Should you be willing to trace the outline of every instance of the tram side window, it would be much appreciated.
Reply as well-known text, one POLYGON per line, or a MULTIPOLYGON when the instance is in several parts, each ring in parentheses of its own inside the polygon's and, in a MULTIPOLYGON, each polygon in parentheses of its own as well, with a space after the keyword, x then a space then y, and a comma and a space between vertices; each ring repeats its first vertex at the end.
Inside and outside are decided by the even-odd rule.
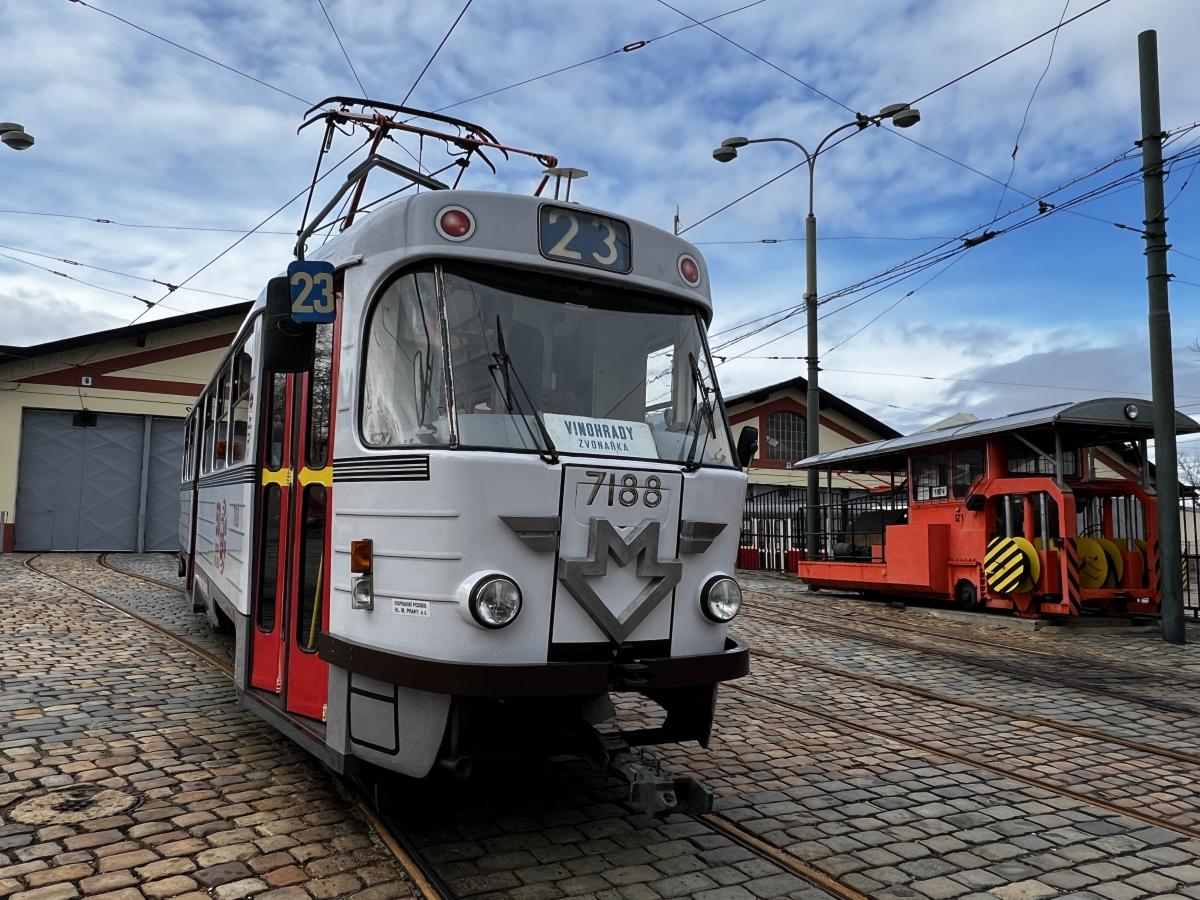
POLYGON ((227 454, 227 439, 229 424, 228 394, 229 390, 229 370, 227 369, 221 373, 215 394, 213 470, 225 467, 227 454))
POLYGON ((247 437, 250 406, 250 390, 252 370, 252 356, 244 350, 237 355, 234 368, 231 445, 230 465, 243 461, 247 454, 247 437))
POLYGON ((980 447, 953 451, 953 490, 955 499, 962 499, 966 497, 973 482, 984 474, 985 467, 984 452, 980 447))
POLYGON ((287 377, 286 373, 274 372, 272 377, 270 394, 268 399, 269 407, 269 445, 267 449, 268 457, 267 464, 269 469, 277 470, 282 466, 286 416, 286 397, 287 377))
POLYGON ((946 454, 931 455, 915 457, 912 463, 914 499, 920 501, 946 499, 948 495, 948 467, 946 454))
POLYGON ((203 426, 201 440, 201 460, 203 474, 212 471, 212 458, 214 437, 215 431, 213 425, 213 410, 214 398, 210 395, 203 398, 203 426))
POLYGON ((309 431, 307 445, 307 465, 314 469, 324 468, 328 463, 330 420, 332 412, 332 395, 333 324, 317 324, 315 331, 314 364, 310 378, 309 431))
MULTIPOLYGON (((446 445, 449 441, 443 350, 435 279, 432 271, 408 272, 391 283, 385 290, 371 312, 367 331, 361 420, 364 441, 374 446, 417 445, 446 445)), ((482 371, 487 372, 488 359, 482 363, 482 371)))
POLYGON ((184 427, 184 443, 182 455, 181 472, 181 482, 186 483, 191 479, 192 475, 191 464, 192 458, 193 428, 195 423, 193 415, 189 415, 185 420, 184 427))

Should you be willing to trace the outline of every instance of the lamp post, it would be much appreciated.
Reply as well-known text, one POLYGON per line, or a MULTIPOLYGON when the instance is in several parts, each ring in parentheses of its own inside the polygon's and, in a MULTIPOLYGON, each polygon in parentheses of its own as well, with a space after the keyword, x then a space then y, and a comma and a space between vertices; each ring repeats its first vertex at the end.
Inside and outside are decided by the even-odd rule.
MULTIPOLYGON (((742 137, 728 137, 712 154, 717 161, 727 163, 738 157, 738 148, 757 143, 780 142, 791 144, 803 153, 808 167, 808 209, 805 234, 807 279, 804 297, 806 309, 807 353, 806 455, 811 456, 819 452, 819 405, 817 325, 817 282, 816 221, 813 209, 815 162, 828 140, 846 129, 856 128, 860 131, 871 125, 879 126, 887 118, 897 127, 908 128, 920 121, 920 112, 908 104, 901 103, 887 106, 874 115, 856 114, 855 120, 839 126, 822 138, 812 153, 796 140, 780 137, 753 139, 742 137)), ((809 468, 806 495, 806 547, 808 559, 819 556, 819 472, 809 468)))
POLYGON ((17 150, 26 150, 35 143, 34 137, 26 132, 21 124, 10 122, 0 122, 0 141, 12 149, 17 150))

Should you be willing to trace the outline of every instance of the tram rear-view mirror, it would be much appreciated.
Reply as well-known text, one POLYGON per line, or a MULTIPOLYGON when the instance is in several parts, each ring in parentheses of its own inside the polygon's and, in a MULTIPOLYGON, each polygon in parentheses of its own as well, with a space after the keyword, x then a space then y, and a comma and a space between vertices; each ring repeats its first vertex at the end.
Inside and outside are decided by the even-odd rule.
POLYGON ((737 446, 737 455, 742 468, 748 467, 754 456, 759 446, 759 430, 753 426, 745 426, 739 436, 737 446))
POLYGON ((270 279, 267 289, 263 336, 263 358, 265 371, 290 372, 299 372, 311 370, 313 363, 315 325, 296 323, 291 316, 291 300, 289 282, 285 276, 270 279))

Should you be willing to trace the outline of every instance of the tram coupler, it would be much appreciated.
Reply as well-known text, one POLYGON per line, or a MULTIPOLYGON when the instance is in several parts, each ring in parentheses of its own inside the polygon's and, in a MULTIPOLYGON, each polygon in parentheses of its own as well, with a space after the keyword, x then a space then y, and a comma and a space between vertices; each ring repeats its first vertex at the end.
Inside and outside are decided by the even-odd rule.
POLYGON ((609 760, 608 768, 629 783, 629 800, 640 807, 643 812, 655 816, 664 816, 674 812, 702 815, 712 811, 713 798, 710 790, 690 776, 675 776, 663 772, 659 761, 650 755, 626 750, 613 755, 609 760))

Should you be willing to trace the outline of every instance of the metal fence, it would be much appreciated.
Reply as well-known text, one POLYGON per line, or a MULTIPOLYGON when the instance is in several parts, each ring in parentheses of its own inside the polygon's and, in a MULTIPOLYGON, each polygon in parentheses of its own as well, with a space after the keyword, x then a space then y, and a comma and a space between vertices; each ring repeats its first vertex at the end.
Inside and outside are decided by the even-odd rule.
MULTIPOLYGON (((795 573, 806 544, 806 489, 790 487, 765 488, 751 484, 743 511, 738 566, 742 568, 795 573)), ((876 494, 835 490, 831 493, 821 492, 819 509, 819 529, 816 542, 823 558, 868 561, 881 561, 887 526, 905 521, 907 513, 907 495, 903 492, 876 494)))

